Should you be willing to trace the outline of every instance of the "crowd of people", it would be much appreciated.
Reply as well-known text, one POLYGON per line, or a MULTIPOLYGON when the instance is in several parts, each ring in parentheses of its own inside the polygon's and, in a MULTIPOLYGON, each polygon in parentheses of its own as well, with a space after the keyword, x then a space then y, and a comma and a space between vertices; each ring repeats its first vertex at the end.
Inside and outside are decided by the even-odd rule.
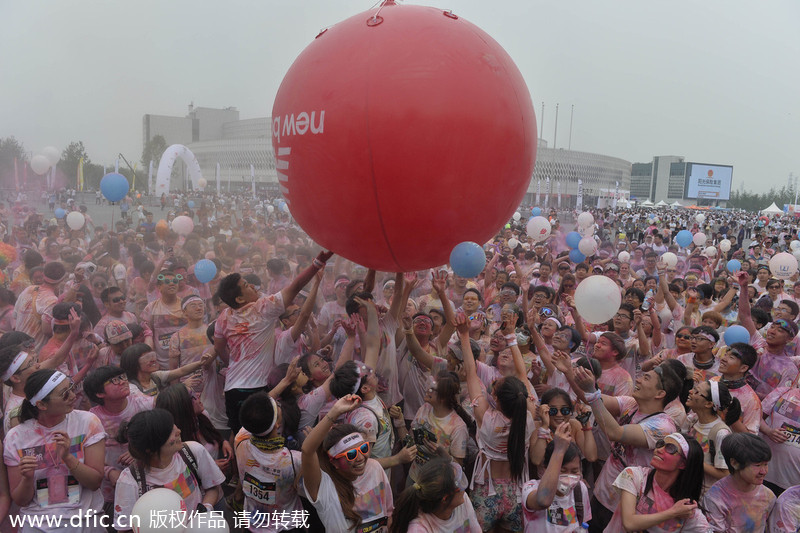
POLYGON ((43 208, 20 198, 0 208, 0 220, 6 229, 0 255, 5 277, 0 293, 0 376, 3 382, 3 462, 0 467, 0 530, 24 532, 129 531, 139 497, 156 488, 173 489, 183 500, 188 514, 218 519, 220 530, 352 533, 522 531, 780 532, 800 529, 799 275, 779 280, 768 264, 773 254, 792 250, 798 235, 792 220, 728 211, 617 209, 593 210, 594 225, 581 231, 596 240, 597 252, 580 263, 572 261, 566 239, 578 213, 549 211, 552 235, 536 242, 525 234, 525 217, 511 221, 485 246, 487 265, 478 278, 461 278, 448 264, 420 272, 376 273, 318 248, 284 211, 250 195, 166 196, 149 207, 127 197, 131 212, 109 229, 71 195, 47 195, 43 208), (621 304, 607 324, 587 323, 574 299, 579 285, 593 276, 605 276, 619 286, 621 304), (209 283, 199 283, 193 268, 201 258, 214 262, 217 274, 209 283), (674 240, 680 229, 707 235, 705 245, 681 247, 674 240), (86 224, 75 231, 53 213, 58 209, 83 212, 86 224), (180 236, 170 230, 170 221, 180 214, 195 220, 193 233, 180 236), (727 328, 746 328, 747 342, 725 342, 727 328), (729 272, 729 259, 738 259, 741 270, 729 272))

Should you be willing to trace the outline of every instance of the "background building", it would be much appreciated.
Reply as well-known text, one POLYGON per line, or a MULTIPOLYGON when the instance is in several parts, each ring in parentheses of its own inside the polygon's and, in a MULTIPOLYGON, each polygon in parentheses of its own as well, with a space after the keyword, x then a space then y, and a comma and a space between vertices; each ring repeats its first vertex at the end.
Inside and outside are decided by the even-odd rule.
MULTIPOLYGON (((222 189, 251 186, 250 164, 254 167, 255 180, 259 189, 277 193, 279 187, 271 139, 271 121, 269 117, 240 120, 236 108, 215 109, 190 106, 186 117, 173 117, 158 115, 143 115, 143 142, 146 143, 156 135, 163 135, 168 145, 183 144, 193 152, 198 161, 209 188, 215 188, 218 163, 222 189)), ((631 163, 618 158, 585 152, 548 148, 546 141, 539 138, 535 168, 523 204, 536 205, 537 187, 539 188, 539 205, 543 207, 559 207, 559 189, 562 209, 575 206, 579 179, 583 182, 584 206, 610 205, 616 192, 621 200, 628 199, 631 182, 631 163)), ((177 190, 186 186, 181 162, 175 164, 171 187, 177 190)), ((498 186, 502 186, 502 180, 498 179, 498 186)))
POLYGON ((661 201, 669 203, 679 202, 684 205, 692 204, 725 207, 732 187, 732 166, 687 162, 683 156, 655 156, 651 163, 633 163, 631 170, 631 199, 640 203, 648 200, 654 203, 661 201))

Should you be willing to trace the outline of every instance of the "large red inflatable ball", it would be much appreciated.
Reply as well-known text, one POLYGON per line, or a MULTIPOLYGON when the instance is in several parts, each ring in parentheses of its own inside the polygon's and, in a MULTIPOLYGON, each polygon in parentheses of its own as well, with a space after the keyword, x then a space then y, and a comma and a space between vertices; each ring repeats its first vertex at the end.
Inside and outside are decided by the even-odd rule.
POLYGON ((513 215, 525 192, 534 168, 537 137, 536 120, 529 91, 516 65, 500 45, 478 27, 451 13, 432 8, 385 2, 382 6, 350 18, 322 32, 297 58, 282 81, 272 111, 272 134, 279 182, 293 216, 315 242, 361 265, 384 271, 413 271, 447 263, 452 248, 463 241, 486 242, 513 215))

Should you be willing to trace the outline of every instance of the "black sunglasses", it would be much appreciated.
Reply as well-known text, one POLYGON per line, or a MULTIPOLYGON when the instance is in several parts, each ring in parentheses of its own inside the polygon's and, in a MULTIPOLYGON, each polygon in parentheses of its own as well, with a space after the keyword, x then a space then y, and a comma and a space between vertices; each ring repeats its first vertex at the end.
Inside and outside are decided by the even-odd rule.
POLYGON ((676 338, 681 339, 691 339, 692 337, 692 335, 688 334, 678 334, 677 333, 676 338))
POLYGON ((569 406, 565 406, 560 408, 552 407, 549 408, 549 415, 552 416, 556 416, 560 410, 561 414, 565 416, 571 415, 573 411, 572 408, 568 407, 569 406))
POLYGON ((122 301, 126 301, 126 297, 124 296, 120 296, 122 297, 117 297, 112 299, 111 302, 114 303, 118 303, 122 301))
POLYGON ((680 448, 676 445, 672 443, 666 443, 664 439, 659 439, 655 444, 655 449, 664 448, 667 453, 671 455, 677 455, 682 454, 680 448))

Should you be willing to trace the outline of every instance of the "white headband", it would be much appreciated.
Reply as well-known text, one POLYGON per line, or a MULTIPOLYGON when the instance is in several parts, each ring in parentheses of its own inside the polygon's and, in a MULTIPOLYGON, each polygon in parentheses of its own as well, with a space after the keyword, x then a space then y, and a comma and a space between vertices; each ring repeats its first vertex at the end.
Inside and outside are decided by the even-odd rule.
POLYGON ((683 435, 677 432, 669 434, 666 438, 671 438, 676 441, 677 441, 684 454, 684 457, 688 458, 689 450, 689 445, 683 435))
POLYGON ((278 411, 276 402, 274 398, 270 397, 269 396, 269 400, 272 406, 273 410, 273 416, 272 421, 270 425, 264 432, 256 434, 255 436, 262 437, 267 435, 272 432, 275 427, 277 420, 278 411))
POLYGON ((362 380, 361 375, 361 367, 357 365, 356 366, 356 367, 358 375, 358 379, 353 390, 351 394, 357 395, 359 391, 361 384, 362 380))
POLYGON ((546 317, 548 318, 544 321, 549 320, 551 320, 555 322, 555 323, 559 329, 562 327, 562 324, 557 318, 553 317, 546 317))
POLYGON ((362 433, 355 432, 346 436, 328 450, 327 452, 330 458, 334 458, 344 452, 358 446, 364 442, 365 442, 362 433))
POLYGON ((191 303, 195 301, 198 301, 204 304, 205 303, 203 299, 198 296, 194 295, 187 299, 182 305, 182 309, 184 309, 191 303))
POLYGON ((27 357, 29 353, 22 351, 17 354, 8 368, 4 374, 0 377, 0 381, 6 381, 12 377, 21 366, 27 357))
POLYGON ((702 337, 703 337, 713 343, 717 342, 711 334, 702 332, 697 334, 702 337))
POLYGON ((712 400, 713 407, 717 411, 721 410, 720 396, 719 393, 719 381, 709 381, 712 400))
POLYGON ((40 401, 41 401, 54 390, 54 388, 67 378, 63 373, 56 371, 48 380, 40 390, 30 399, 30 403, 34 406, 40 401))

